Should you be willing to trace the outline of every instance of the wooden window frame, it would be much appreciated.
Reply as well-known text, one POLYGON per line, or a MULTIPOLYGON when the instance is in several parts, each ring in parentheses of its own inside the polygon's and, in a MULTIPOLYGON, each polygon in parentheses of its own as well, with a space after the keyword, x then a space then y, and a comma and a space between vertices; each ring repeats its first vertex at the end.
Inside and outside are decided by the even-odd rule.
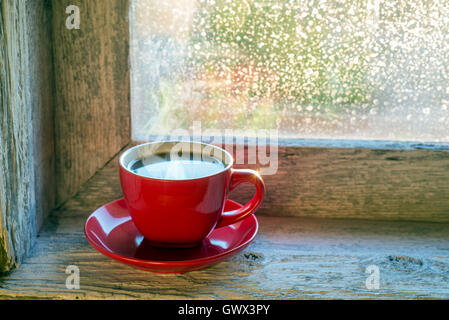
MULTIPOLYGON (((9 172, 8 180, 3 180, 0 219, 0 271, 8 271, 24 259, 29 252, 41 223, 52 209, 57 209, 72 198, 93 176, 127 147, 135 143, 131 139, 130 117, 131 109, 130 89, 128 0, 102 1, 80 0, 46 0, 43 7, 20 0, 5 0, 2 7, 0 25, 2 44, 2 67, 8 77, 0 80, 9 85, 2 87, 3 132, 9 132, 9 136, 2 136, 2 152, 9 156, 2 159, 1 170, 9 172), (80 31, 65 29, 65 8, 73 4, 79 6, 82 18, 80 31), (32 159, 33 166, 19 167, 22 159, 32 159), (26 70, 25 74, 36 73, 32 78, 18 77, 26 70), (23 185, 24 177, 29 177, 29 184, 23 185), (19 136, 22 140, 10 140, 13 135, 19 136), (23 92, 18 100, 13 92, 23 92), (13 25, 13 17, 18 17, 17 25, 13 25), (50 18, 51 28, 45 27, 50 18), (30 88, 25 93, 19 88, 30 88), (32 125, 23 127, 23 121, 32 125)), ((357 219, 449 222, 449 143, 421 143, 390 141, 370 141, 281 139, 279 145, 278 174, 264 177, 267 187, 266 198, 260 211, 261 215, 357 219)), ((252 190, 242 187, 236 197, 242 201, 252 190)))

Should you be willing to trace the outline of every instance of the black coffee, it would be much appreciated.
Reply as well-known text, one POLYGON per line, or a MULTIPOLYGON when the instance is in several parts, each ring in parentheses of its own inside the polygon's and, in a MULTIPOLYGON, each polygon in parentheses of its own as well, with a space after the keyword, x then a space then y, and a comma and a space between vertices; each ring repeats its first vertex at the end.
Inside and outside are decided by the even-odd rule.
POLYGON ((151 178, 171 180, 183 180, 199 178, 209 176, 217 173, 223 170, 226 166, 220 160, 214 157, 191 153, 186 156, 180 157, 171 157, 169 153, 160 153, 145 158, 132 161, 128 166, 129 170, 139 175, 151 178))

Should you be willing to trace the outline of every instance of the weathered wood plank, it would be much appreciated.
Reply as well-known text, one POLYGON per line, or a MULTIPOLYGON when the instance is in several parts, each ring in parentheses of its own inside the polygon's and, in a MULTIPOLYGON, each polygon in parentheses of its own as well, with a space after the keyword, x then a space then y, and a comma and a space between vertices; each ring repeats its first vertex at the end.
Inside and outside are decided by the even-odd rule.
POLYGON ((184 274, 161 275, 140 271, 111 260, 94 251, 86 242, 82 232, 66 232, 71 222, 85 220, 80 217, 73 219, 67 217, 61 220, 61 229, 54 234, 41 234, 33 255, 15 272, 1 280, 0 296, 74 299, 78 298, 89 299, 105 298, 126 299, 287 299, 314 298, 384 298, 388 299, 429 298, 449 298, 449 259, 447 254, 449 226, 445 225, 399 222, 390 223, 373 221, 366 223, 356 220, 351 221, 299 218, 260 217, 261 231, 254 243, 242 253, 235 257, 205 270, 184 274), (80 270, 80 290, 68 290, 65 286, 66 275, 65 270, 68 265, 77 265, 80 270), (381 279, 379 291, 366 289, 366 267, 373 264, 379 267, 381 279))
MULTIPOLYGON (((264 214, 284 216, 302 216, 332 218, 350 218, 422 221, 449 222, 449 152, 432 150, 386 150, 363 148, 333 148, 287 147, 281 146, 279 150, 277 174, 263 177, 267 187, 266 198, 261 209, 264 214)), ((242 186, 235 194, 240 201, 247 199, 252 192, 251 188, 242 186)), ((258 167, 251 165, 243 165, 243 167, 258 167)))
POLYGON ((54 86, 53 60, 52 53, 52 35, 51 22, 52 16, 50 0, 41 0, 39 1, 26 1, 27 26, 27 40, 29 44, 30 51, 27 75, 29 78, 29 88, 31 98, 33 137, 33 148, 35 175, 36 223, 36 228, 38 231, 46 217, 55 206, 55 170, 54 137, 54 116, 53 112, 54 104, 53 92, 54 86))
POLYGON ((236 257, 204 270, 183 274, 156 274, 140 271, 107 258, 90 247, 83 235, 83 226, 86 218, 96 207, 121 196, 117 172, 117 163, 115 158, 82 187, 77 196, 66 202, 64 206, 51 215, 41 232, 32 254, 21 267, 9 275, 0 279, 0 298, 85 299, 113 298, 118 299, 291 299, 343 298, 373 299, 449 298, 449 224, 399 221, 380 221, 357 219, 327 219, 304 217, 277 217, 259 216, 261 230, 255 241, 243 252, 236 257), (67 265, 77 265, 80 270, 80 290, 70 290, 65 287, 67 265), (367 276, 365 270, 368 265, 377 265, 380 270, 380 288, 376 290, 367 289, 365 283, 367 276))
POLYGON ((22 260, 31 247, 37 229, 54 204, 53 155, 53 122, 51 97, 53 84, 49 19, 50 12, 46 2, 12 1, 7 0, 0 3, 0 103, 1 110, 0 140, 0 272, 8 270, 22 260))
POLYGON ((80 186, 85 182, 129 141, 130 133, 129 69, 128 62, 129 35, 128 26, 128 0, 100 1, 82 0, 78 1, 64 0, 53 0, 53 30, 56 100, 55 109, 56 170, 57 182, 57 203, 61 203, 77 192, 80 186), (80 11, 80 29, 66 29, 67 10, 68 5, 77 5, 80 11))
MULTIPOLYGON (((276 216, 293 216, 360 219, 449 222, 449 147, 445 144, 426 144, 394 142, 367 142, 364 148, 361 142, 349 141, 345 144, 327 142, 305 141, 290 142, 288 146, 281 144, 278 148, 278 156, 269 158, 277 161, 275 174, 263 176, 267 189, 265 199, 260 209, 261 214, 276 216), (317 143, 317 147, 308 146, 317 143)), ((243 203, 249 199, 253 193, 253 187, 249 185, 241 185, 231 194, 236 200, 243 203)), ((238 168, 251 168, 257 170, 264 166, 257 164, 248 164, 248 146, 244 146, 244 154, 245 164, 234 166, 238 168)), ((235 158, 237 146, 219 145, 233 152, 235 158)))

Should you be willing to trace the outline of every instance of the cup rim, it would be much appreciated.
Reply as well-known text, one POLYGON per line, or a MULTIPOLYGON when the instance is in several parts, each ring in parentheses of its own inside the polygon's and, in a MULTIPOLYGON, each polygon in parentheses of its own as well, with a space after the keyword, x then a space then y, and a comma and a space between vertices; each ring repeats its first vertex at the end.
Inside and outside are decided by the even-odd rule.
POLYGON ((221 174, 226 171, 228 171, 233 166, 234 160, 232 156, 229 152, 224 149, 211 144, 206 143, 198 141, 180 140, 164 140, 160 141, 156 141, 139 144, 130 148, 126 150, 120 155, 119 160, 119 165, 122 169, 131 174, 140 178, 149 180, 165 182, 170 182, 191 181, 203 179, 207 179, 214 176, 221 174), (133 151, 146 146, 151 145, 164 144, 167 143, 189 143, 194 144, 211 147, 225 154, 229 158, 229 162, 226 167, 219 171, 210 175, 200 177, 196 178, 182 179, 172 179, 154 178, 140 175, 128 169, 124 162, 126 156, 133 151))

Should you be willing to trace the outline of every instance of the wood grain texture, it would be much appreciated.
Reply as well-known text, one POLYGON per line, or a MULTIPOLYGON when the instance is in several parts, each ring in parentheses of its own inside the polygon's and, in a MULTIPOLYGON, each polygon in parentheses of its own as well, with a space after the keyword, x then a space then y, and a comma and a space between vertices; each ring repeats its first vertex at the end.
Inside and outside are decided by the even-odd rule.
POLYGON ((49 10, 44 1, 35 2, 6 0, 0 2, 0 103, 1 109, 0 142, 0 272, 9 270, 25 257, 31 246, 38 227, 54 204, 53 155, 53 123, 51 98, 53 82, 49 22, 49 10))
POLYGON ((85 182, 129 141, 130 133, 129 67, 128 62, 129 39, 128 20, 128 0, 102 1, 80 0, 53 0, 53 31, 56 99, 55 110, 55 138, 56 148, 57 204, 61 203, 77 192, 80 186, 85 182), (77 5, 80 11, 80 29, 66 29, 66 20, 69 16, 65 10, 70 5, 77 5))
MULTIPOLYGON (((449 152, 436 150, 396 150, 360 148, 331 148, 295 147, 279 147, 278 170, 275 175, 263 176, 267 188, 266 197, 261 209, 262 214, 282 216, 300 216, 330 218, 353 218, 357 219, 449 222, 449 152)), ((252 192, 251 188, 242 186, 235 194, 240 202, 248 199, 252 192)), ((245 165, 241 166, 257 169, 258 165, 245 165)))
POLYGON ((35 183, 34 189, 36 202, 36 229, 39 230, 46 217, 55 206, 55 170, 54 137, 54 116, 53 112, 54 104, 54 81, 52 49, 52 37, 51 22, 52 16, 50 0, 41 0, 37 1, 26 1, 27 27, 27 39, 29 47, 29 58, 28 69, 26 72, 30 79, 29 84, 29 88, 31 99, 33 138, 33 148, 35 183))
MULTIPOLYGON (((395 142, 358 141, 298 140, 280 141, 277 157, 268 157, 276 160, 277 171, 272 175, 263 175, 266 186, 266 195, 260 210, 263 215, 383 220, 423 221, 432 222, 449 222, 449 146, 445 144, 430 144, 395 142)), ((217 145, 233 153, 235 160, 238 148, 243 151, 244 164, 233 166, 237 168, 249 168, 258 170, 271 164, 261 165, 254 156, 254 164, 249 164, 248 145, 243 146, 217 145)), ((254 191, 252 185, 241 185, 231 194, 235 200, 243 203, 249 200, 254 191)), ((257 154, 258 149, 252 145, 253 155, 257 154)), ((136 145, 144 142, 132 142, 136 145)))
POLYGON ((449 298, 449 224, 399 221, 391 222, 355 219, 327 219, 303 217, 279 217, 259 216, 260 232, 253 243, 243 252, 232 258, 205 270, 182 274, 158 274, 141 271, 112 260, 95 251, 87 242, 83 234, 83 225, 89 214, 97 207, 121 196, 117 170, 117 163, 115 158, 83 186, 79 193, 62 207, 51 215, 41 232, 32 254, 20 268, 7 276, 0 278, 0 298, 79 299, 290 299, 321 299, 325 298, 386 299, 449 298), (380 271, 380 288, 376 290, 367 290, 365 283, 367 276, 365 270, 368 265, 377 265, 380 271), (80 290, 66 289, 65 284, 67 275, 65 271, 68 265, 77 265, 80 271, 80 290))
POLYGON ((1 1, 1 36, 1 80, 1 142, 1 174, 0 251, 0 271, 6 271, 22 260, 33 243, 33 239, 46 216, 54 206, 55 199, 54 178, 53 110, 52 96, 53 92, 53 82, 51 40, 51 9, 48 1, 1 1))

